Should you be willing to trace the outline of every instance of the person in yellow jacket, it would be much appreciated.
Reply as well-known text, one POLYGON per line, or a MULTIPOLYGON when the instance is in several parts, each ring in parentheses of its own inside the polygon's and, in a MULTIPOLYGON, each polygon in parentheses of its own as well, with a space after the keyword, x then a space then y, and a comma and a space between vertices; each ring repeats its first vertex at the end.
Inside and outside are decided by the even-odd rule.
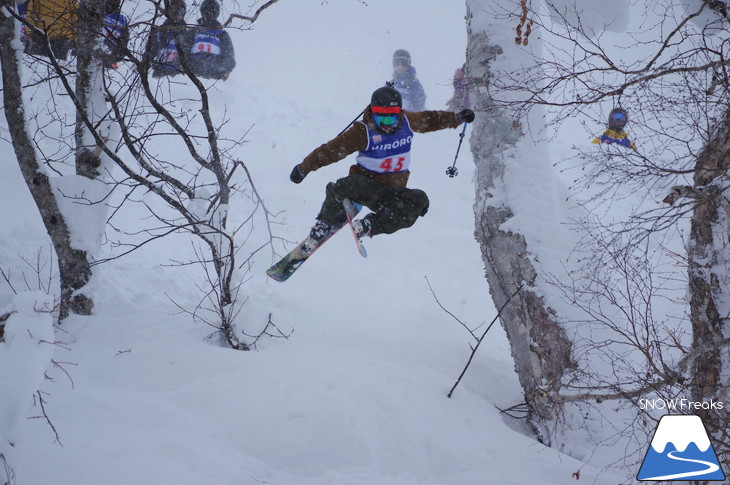
POLYGON ((598 144, 606 143, 609 144, 617 144, 627 148, 636 149, 635 144, 629 139, 628 134, 623 130, 628 121, 627 113, 621 108, 615 108, 609 113, 608 128, 600 137, 596 137, 591 143, 598 144))
MULTIPOLYGON (((70 50, 74 44, 76 35, 78 4, 78 0, 29 0, 27 4, 26 19, 29 24, 42 32, 48 37, 52 52, 56 58, 65 60, 70 50)), ((32 28, 26 40, 26 53, 49 56, 44 38, 32 28)))

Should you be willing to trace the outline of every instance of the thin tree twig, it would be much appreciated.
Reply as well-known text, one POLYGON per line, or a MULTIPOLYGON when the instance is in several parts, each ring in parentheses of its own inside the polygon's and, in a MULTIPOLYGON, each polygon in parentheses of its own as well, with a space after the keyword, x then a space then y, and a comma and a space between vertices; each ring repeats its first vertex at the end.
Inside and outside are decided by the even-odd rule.
POLYGON ((254 23, 262 12, 266 9, 271 6, 279 0, 269 0, 266 4, 262 5, 259 9, 257 9, 254 15, 250 17, 249 16, 245 16, 238 14, 231 14, 227 21, 224 24, 225 27, 229 27, 233 20, 234 19, 240 19, 254 23))
POLYGON ((476 345, 472 349, 470 356, 465 366, 457 380, 447 395, 448 398, 450 398, 465 374, 473 359, 475 354, 484 338, 497 320, 498 320, 502 312, 510 301, 521 291, 523 285, 520 285, 517 289, 507 300, 501 307, 496 315, 482 335, 477 341, 476 345))
MULTIPOLYGON (((44 401, 40 390, 37 391, 38 400, 43 416, 55 435, 56 441, 60 446, 63 446, 61 442, 60 437, 55 427, 51 421, 45 409, 44 405, 44 401)), ((41 416, 35 416, 30 419, 36 419, 41 418, 41 416)))
POLYGON ((475 333, 463 322, 451 312, 444 307, 439 300, 434 291, 427 276, 425 276, 426 281, 429 288, 436 302, 441 309, 455 320, 467 330, 472 336, 475 340, 479 340, 475 333))

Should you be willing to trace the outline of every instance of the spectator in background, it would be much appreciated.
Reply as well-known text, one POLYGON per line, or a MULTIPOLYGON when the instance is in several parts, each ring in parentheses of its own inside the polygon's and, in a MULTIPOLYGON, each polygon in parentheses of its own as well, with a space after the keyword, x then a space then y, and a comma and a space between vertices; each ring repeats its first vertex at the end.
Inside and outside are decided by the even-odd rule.
POLYGON ((183 72, 180 60, 180 53, 189 51, 191 47, 191 34, 186 25, 185 21, 186 5, 184 0, 170 0, 169 5, 165 13, 166 19, 162 25, 153 27, 150 36, 150 43, 149 50, 151 58, 152 76, 158 78, 177 75, 183 72))
POLYGON ((105 5, 105 12, 103 18, 103 26, 102 31, 104 36, 103 53, 103 59, 105 67, 117 68, 117 63, 123 59, 129 41, 128 21, 127 17, 121 13, 121 5, 120 0, 106 0, 105 5))
POLYGON ((78 5, 77 0, 29 0, 26 5, 25 17, 28 23, 46 35, 50 44, 51 52, 49 52, 43 35, 31 30, 26 32, 25 53, 32 55, 50 56, 52 52, 54 57, 61 60, 66 60, 69 52, 75 45, 78 5))
POLYGON ((403 49, 397 49, 393 55, 393 78, 392 82, 393 86, 402 96, 402 109, 414 112, 423 111, 425 107, 426 94, 420 82, 416 77, 416 70, 411 64, 411 57, 408 51, 403 49))
POLYGON ((462 67, 457 69, 454 74, 453 85, 454 92, 452 98, 447 103, 447 105, 452 111, 457 112, 463 109, 470 109, 469 93, 468 88, 468 78, 466 74, 466 63, 464 63, 462 67))
POLYGON ((636 149, 635 145, 629 138, 628 134, 624 129, 628 121, 628 115, 626 111, 619 107, 616 107, 610 112, 606 131, 599 137, 597 137, 591 142, 595 144, 616 144, 627 148, 636 149))
POLYGON ((220 6, 216 0, 203 0, 200 9, 201 17, 198 21, 198 25, 194 29, 192 36, 192 46, 187 57, 190 63, 191 70, 199 77, 226 80, 235 66, 235 57, 233 45, 228 33, 223 30, 223 26, 217 19, 220 13, 220 6))
MULTIPOLYGON (((17 12, 21 19, 25 20, 28 6, 29 0, 18 0, 16 4, 17 12)), ((21 24, 20 29, 20 39, 22 43, 27 49, 27 45, 29 41, 29 29, 25 24, 21 24)))

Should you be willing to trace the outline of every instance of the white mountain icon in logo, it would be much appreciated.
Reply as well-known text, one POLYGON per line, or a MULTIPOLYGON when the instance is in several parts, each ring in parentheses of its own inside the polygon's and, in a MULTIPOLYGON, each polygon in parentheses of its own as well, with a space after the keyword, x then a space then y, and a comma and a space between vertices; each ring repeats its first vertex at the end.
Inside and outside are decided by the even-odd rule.
POLYGON ((636 479, 643 481, 701 480, 713 481, 726 479, 724 475, 701 418, 695 415, 665 415, 661 419, 636 479))

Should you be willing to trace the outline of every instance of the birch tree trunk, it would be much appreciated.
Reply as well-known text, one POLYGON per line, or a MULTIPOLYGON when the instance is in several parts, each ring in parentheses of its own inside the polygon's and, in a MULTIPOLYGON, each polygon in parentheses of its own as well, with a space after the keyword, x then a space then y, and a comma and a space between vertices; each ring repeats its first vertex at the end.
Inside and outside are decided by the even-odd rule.
POLYGON ((97 178, 100 174, 99 170, 101 165, 101 151, 95 149, 97 145, 85 122, 87 118, 95 127, 104 113, 104 107, 96 107, 95 103, 103 102, 104 97, 102 84, 103 66, 99 53, 100 49, 104 4, 104 0, 82 0, 79 4, 76 53, 77 59, 76 95, 78 102, 75 137, 76 145, 76 173, 91 179, 97 178), (98 109, 102 109, 100 117, 94 112, 98 109))
POLYGON ((495 307, 500 308, 522 284, 523 288, 506 306, 502 313, 500 320, 509 340, 517 374, 530 412, 530 422, 540 441, 551 446, 556 446, 556 429, 561 410, 556 402, 550 399, 549 394, 558 393, 564 375, 571 366, 571 344, 562 328, 555 320, 544 300, 533 288, 537 274, 529 258, 526 240, 521 234, 503 230, 501 226, 513 216, 512 210, 504 201, 493 201, 493 194, 504 190, 503 178, 506 162, 520 164, 509 151, 523 138, 520 128, 513 125, 512 117, 495 106, 489 95, 490 77, 490 63, 503 53, 501 46, 492 44, 488 33, 473 27, 474 5, 467 3, 467 67, 473 108, 477 116, 473 124, 470 141, 476 167, 475 235, 480 245, 490 291, 495 307))
MULTIPOLYGON (((688 254, 688 268, 690 300, 690 312, 693 340, 692 349, 697 356, 690 367, 693 398, 698 402, 720 401, 728 404, 728 375, 730 371, 730 357, 728 353, 728 341, 730 334, 727 323, 730 301, 728 294, 728 263, 730 259, 730 236, 728 190, 728 170, 730 162, 730 112, 728 112, 715 134, 698 157, 694 177, 694 186, 690 192, 696 194, 691 221, 688 254)), ((706 425, 716 439, 724 444, 724 453, 730 449, 728 430, 729 419, 726 410, 720 411, 710 409, 698 411, 706 425)))
POLYGON ((11 0, 3 0, 0 12, 0 62, 2 66, 3 95, 4 109, 14 150, 24 179, 37 206, 58 258, 61 293, 60 319, 66 318, 69 311, 79 314, 90 314, 93 304, 91 299, 78 291, 86 285, 91 275, 91 270, 85 251, 74 248, 71 243, 69 228, 57 202, 55 194, 48 176, 34 148, 25 118, 20 72, 19 42, 15 37, 14 20, 5 9, 15 8, 11 0))

